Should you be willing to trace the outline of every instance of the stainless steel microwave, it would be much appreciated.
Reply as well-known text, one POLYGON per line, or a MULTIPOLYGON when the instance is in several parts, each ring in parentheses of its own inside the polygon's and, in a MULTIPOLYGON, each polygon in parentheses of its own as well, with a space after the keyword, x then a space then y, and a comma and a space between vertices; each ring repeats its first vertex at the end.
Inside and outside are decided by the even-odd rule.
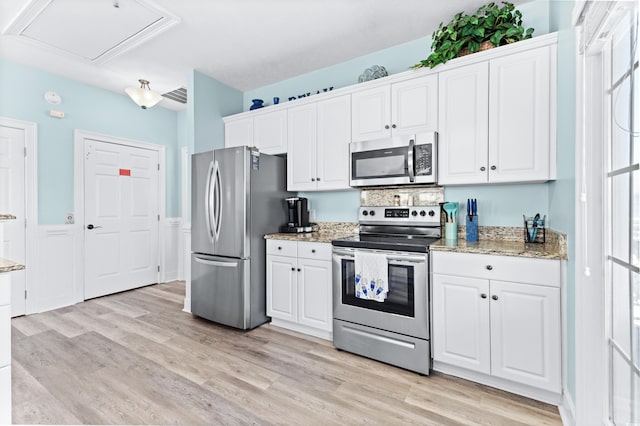
POLYGON ((437 132, 428 132, 376 140, 350 143, 350 187, 410 184, 437 184, 437 132))

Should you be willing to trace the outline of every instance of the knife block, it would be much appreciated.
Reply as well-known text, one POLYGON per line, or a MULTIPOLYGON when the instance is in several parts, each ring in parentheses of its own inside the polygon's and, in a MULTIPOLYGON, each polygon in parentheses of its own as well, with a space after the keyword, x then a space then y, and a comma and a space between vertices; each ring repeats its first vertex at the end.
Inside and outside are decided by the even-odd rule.
POLYGON ((466 242, 478 242, 478 219, 479 221, 478 215, 466 215, 466 242))
POLYGON ((545 243, 546 237, 546 228, 545 230, 546 215, 541 219, 537 219, 537 220, 533 217, 524 217, 524 243, 538 243, 542 244, 545 243))

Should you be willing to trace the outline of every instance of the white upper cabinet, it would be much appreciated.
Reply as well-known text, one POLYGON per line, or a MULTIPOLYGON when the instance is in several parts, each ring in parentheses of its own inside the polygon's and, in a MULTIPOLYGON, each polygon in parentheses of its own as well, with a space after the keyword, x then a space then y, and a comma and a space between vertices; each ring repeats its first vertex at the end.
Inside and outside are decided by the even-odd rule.
POLYGON ((439 113, 439 174, 438 183, 443 185, 460 184, 545 181, 555 177, 556 49, 555 44, 526 50, 485 61, 440 72, 439 113))
POLYGON ((306 104, 288 109, 288 137, 287 190, 292 191, 335 190, 349 188, 349 143, 351 131, 350 108, 350 95, 345 95, 317 102, 306 104))
POLYGON ((225 117, 225 147, 242 146, 255 146, 262 152, 269 154, 283 154, 287 152, 287 111, 284 109, 270 112, 259 112, 251 111, 251 115, 247 116, 243 113, 242 118, 233 117, 225 117))
POLYGON ((273 112, 257 115, 254 119, 254 143, 260 151, 269 154, 282 154, 287 152, 287 110, 279 110, 273 112))
POLYGON ((490 61, 489 128, 490 143, 489 156, 489 181, 494 182, 533 181, 548 180, 550 176, 550 146, 551 130, 550 126, 551 110, 555 113, 555 108, 551 108, 551 88, 550 79, 552 74, 550 65, 551 47, 545 47, 502 57, 490 61))
POLYGON ((458 184, 481 183, 487 182, 488 140, 488 81, 489 67, 487 62, 483 62, 440 73, 439 84, 440 102, 438 150, 439 154, 438 163, 438 184, 458 184))
POLYGON ((360 141, 384 138, 396 134, 403 134, 412 133, 418 130, 436 130, 437 122, 438 92, 438 74, 432 74, 395 83, 354 92, 352 96, 352 141, 360 141))
POLYGON ((245 118, 243 119, 238 119, 231 121, 225 121, 225 147, 246 146, 254 146, 253 137, 253 118, 245 118))

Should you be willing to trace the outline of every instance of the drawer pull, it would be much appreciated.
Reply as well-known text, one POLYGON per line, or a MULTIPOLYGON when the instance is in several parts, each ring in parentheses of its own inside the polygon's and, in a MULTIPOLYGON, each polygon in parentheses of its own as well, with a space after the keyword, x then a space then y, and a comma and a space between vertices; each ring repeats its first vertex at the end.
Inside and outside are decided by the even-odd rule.
POLYGON ((481 294, 481 298, 486 299, 487 298, 487 294, 483 293, 481 294))
POLYGON ((295 271, 295 268, 293 267, 292 266, 291 271, 295 271))
POLYGON ((277 247, 278 250, 282 250, 282 247, 280 246, 277 247))
POLYGON ((299 268, 296 270, 299 272, 302 270, 299 268))
POLYGON ((492 298, 494 300, 498 300, 498 296, 497 295, 493 295, 492 298))
POLYGON ((488 270, 492 270, 493 269, 492 265, 486 265, 486 269, 488 270))
POLYGON ((314 249, 311 250, 312 253, 316 253, 316 250, 314 249))

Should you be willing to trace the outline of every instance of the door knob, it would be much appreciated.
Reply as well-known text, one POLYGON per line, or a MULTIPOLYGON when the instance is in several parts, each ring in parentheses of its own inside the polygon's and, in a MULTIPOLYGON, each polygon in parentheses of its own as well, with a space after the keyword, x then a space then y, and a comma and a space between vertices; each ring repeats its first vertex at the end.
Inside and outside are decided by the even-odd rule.
POLYGON ((87 229, 92 230, 92 229, 103 228, 100 226, 94 226, 93 224, 89 224, 88 226, 87 224, 87 229))

